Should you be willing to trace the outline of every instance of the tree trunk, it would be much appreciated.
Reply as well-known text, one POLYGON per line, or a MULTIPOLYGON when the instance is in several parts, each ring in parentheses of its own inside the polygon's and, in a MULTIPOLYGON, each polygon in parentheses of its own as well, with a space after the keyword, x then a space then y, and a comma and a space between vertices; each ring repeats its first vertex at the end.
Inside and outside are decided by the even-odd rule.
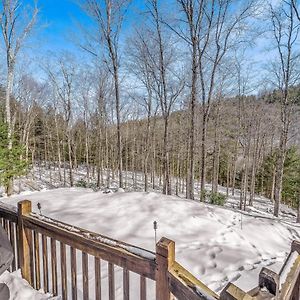
POLYGON ((70 185, 72 188, 74 183, 73 180, 73 170, 72 155, 71 138, 70 133, 68 128, 67 131, 68 129, 67 137, 68 151, 69 167, 69 173, 70 185))
POLYGON ((248 186, 249 176, 249 172, 250 154, 251 140, 249 140, 247 147, 247 153, 245 159, 245 165, 244 178, 243 195, 244 196, 243 203, 243 209, 246 210, 247 200, 248 186))
POLYGON ((196 88, 197 80, 197 58, 196 60, 197 45, 195 40, 193 40, 192 66, 192 84, 191 89, 190 112, 190 117, 189 140, 189 168, 187 176, 187 181, 186 194, 187 198, 192 199, 194 199, 194 159, 195 137, 195 114, 196 96, 196 92, 197 86, 196 88))
POLYGON ((117 126, 117 138, 118 162, 119 182, 119 187, 123 189, 123 176, 122 149, 121 130, 121 126, 120 105, 120 100, 119 81, 118 64, 117 59, 113 50, 111 46, 109 46, 113 65, 113 74, 114 80, 116 108, 117 126))
POLYGON ((226 196, 229 197, 229 193, 230 179, 230 168, 231 164, 230 160, 228 160, 227 165, 226 180, 226 196))
POLYGON ((205 199, 205 183, 206 177, 205 179, 206 173, 206 142, 207 120, 207 116, 205 112, 205 105, 203 108, 202 131, 201 142, 201 157, 200 164, 201 168, 200 183, 200 201, 202 201, 202 203, 205 199))
POLYGON ((232 180, 232 188, 231 193, 233 197, 235 193, 236 176, 237 163, 238 151, 238 140, 237 138, 235 145, 235 149, 233 161, 233 165, 232 180))
MULTIPOLYGON (((11 151, 12 149, 13 143, 12 138, 13 130, 12 126, 13 126, 12 122, 11 113, 11 109, 10 100, 12 91, 14 75, 14 71, 13 66, 8 66, 7 78, 6 93, 6 103, 5 101, 6 109, 6 117, 8 140, 8 150, 11 151)), ((7 180, 6 188, 6 192, 7 196, 11 196, 13 192, 13 177, 9 177, 7 180)))
POLYGON ((163 193, 167 195, 171 195, 170 175, 169 156, 169 149, 168 129, 169 121, 167 116, 164 121, 164 139, 163 144, 164 142, 163 149, 164 156, 163 167, 163 173, 164 177, 163 186, 163 193))
POLYGON ((281 200, 282 186, 284 167, 285 158, 286 154, 286 148, 288 131, 286 127, 287 126, 284 126, 280 137, 280 144, 277 156, 276 167, 275 175, 274 196, 274 216, 278 217, 279 215, 280 206, 281 200))
POLYGON ((215 117, 215 126, 214 143, 213 162, 213 169, 212 188, 212 193, 217 193, 218 191, 219 164, 220 154, 220 140, 219 142, 220 137, 219 130, 219 107, 217 107, 217 114, 215 117))

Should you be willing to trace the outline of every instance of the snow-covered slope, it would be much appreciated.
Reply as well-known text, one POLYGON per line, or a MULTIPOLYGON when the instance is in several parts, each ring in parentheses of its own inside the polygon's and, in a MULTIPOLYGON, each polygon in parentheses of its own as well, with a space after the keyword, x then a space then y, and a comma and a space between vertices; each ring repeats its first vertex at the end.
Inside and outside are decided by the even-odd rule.
POLYGON ((234 198, 232 198, 229 207, 224 208, 184 199, 174 196, 167 196, 157 193, 129 192, 121 192, 106 194, 82 188, 62 188, 57 189, 20 195, 9 198, 2 198, 6 203, 15 204, 20 200, 28 199, 32 200, 34 212, 38 212, 37 205, 39 201, 42 206, 42 213, 47 216, 139 246, 154 251, 155 243, 153 224, 154 219, 158 222, 158 238, 164 236, 176 241, 176 260, 184 266, 212 289, 218 292, 230 281, 234 282, 243 289, 248 290, 257 285, 258 274, 262 266, 266 266, 277 271, 279 270, 290 249, 291 240, 300 239, 300 228, 286 217, 282 219, 273 218, 267 209, 260 210, 260 206, 243 214, 234 207, 234 198))

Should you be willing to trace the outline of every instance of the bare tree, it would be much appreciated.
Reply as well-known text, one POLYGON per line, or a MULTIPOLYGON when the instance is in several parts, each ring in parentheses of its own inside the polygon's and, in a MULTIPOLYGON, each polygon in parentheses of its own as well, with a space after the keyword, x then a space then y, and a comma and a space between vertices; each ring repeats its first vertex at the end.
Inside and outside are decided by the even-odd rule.
POLYGON ((291 0, 292 6, 295 12, 296 16, 298 20, 299 22, 300 20, 300 16, 299 11, 298 0, 291 0))
POLYGON ((296 13, 293 5, 295 1, 289 0, 291 1, 285 1, 277 8, 270 6, 271 21, 273 37, 277 54, 277 60, 272 63, 272 73, 275 79, 275 82, 273 82, 280 92, 280 105, 281 113, 280 134, 278 152, 277 150, 274 192, 274 215, 277 216, 279 215, 280 204, 281 200, 284 165, 286 155, 288 138, 291 121, 291 114, 293 107, 294 98, 290 92, 290 88, 298 81, 299 77, 296 71, 297 62, 299 59, 299 55, 297 52, 297 42, 299 31, 299 23, 295 21, 296 13))
POLYGON ((158 2, 157 0, 148 0, 148 8, 154 23, 154 32, 153 32, 157 46, 157 62, 152 59, 155 68, 157 72, 153 71, 156 88, 155 86, 156 94, 160 104, 160 107, 164 121, 163 153, 163 174, 164 178, 163 187, 163 193, 167 194, 171 194, 170 162, 169 151, 169 118, 174 104, 184 88, 184 79, 175 75, 174 71, 171 71, 172 79, 169 78, 171 67, 175 67, 171 64, 174 57, 172 44, 170 44, 164 36, 161 24, 162 19, 160 14, 158 2), (177 76, 177 80, 176 84, 172 83, 177 76))
POLYGON ((198 94, 201 100, 202 108, 201 158, 200 156, 201 176, 200 182, 201 196, 201 200, 204 200, 207 149, 206 144, 207 126, 210 112, 211 104, 215 91, 215 83, 218 71, 223 59, 228 51, 235 44, 240 43, 237 32, 241 33, 241 24, 251 15, 255 1, 244 1, 246 2, 228 0, 222 1, 209 1, 203 0, 199 1, 187 0, 177 0, 185 16, 184 24, 184 28, 176 29, 172 28, 189 46, 191 50, 191 72, 192 70, 190 104, 189 149, 190 154, 187 187, 187 196, 193 198, 194 172, 194 144, 195 104, 198 94), (200 88, 197 94, 197 85, 200 88), (239 7, 238 9, 232 7, 234 6, 239 7), (185 28, 185 27, 187 27, 187 34, 185 28))
POLYGON ((15 97, 20 104, 23 112, 23 116, 18 122, 20 128, 14 129, 20 131, 20 140, 21 144, 25 146, 25 152, 22 158, 29 162, 29 145, 31 130, 36 118, 38 111, 37 107, 39 105, 43 106, 43 102, 47 99, 45 94, 50 91, 48 91, 48 87, 46 84, 42 84, 35 80, 32 75, 25 75, 21 74, 16 80, 15 97))
POLYGON ((128 54, 129 58, 128 68, 130 73, 140 82, 138 89, 142 91, 138 91, 136 97, 139 104, 146 113, 147 122, 144 146, 144 159, 143 166, 145 191, 148 191, 148 184, 149 162, 150 155, 153 151, 153 138, 155 126, 155 117, 157 113, 159 105, 155 100, 154 93, 154 89, 153 64, 151 55, 149 55, 149 40, 147 39, 148 33, 147 29, 140 29, 136 31, 136 35, 129 41, 130 46, 128 54))
MULTIPOLYGON (((92 17, 100 31, 100 34, 105 44, 108 56, 107 59, 107 65, 114 79, 115 102, 117 125, 117 140, 118 156, 119 186, 123 188, 123 177, 122 170, 123 170, 122 155, 121 120, 120 86, 119 71, 120 60, 119 55, 119 37, 124 17, 125 12, 130 0, 107 0, 103 1, 95 0, 85 0, 83 6, 84 10, 92 17)), ((97 51, 89 48, 84 48, 97 57, 99 55, 97 51)))
MULTIPOLYGON (((23 47, 26 40, 30 34, 36 22, 38 11, 38 9, 36 5, 27 21, 23 21, 26 15, 26 12, 20 0, 2 0, 0 3, 0 23, 2 36, 4 44, 6 60, 6 94, 5 99, 6 121, 8 129, 8 148, 12 150, 12 138, 15 118, 12 114, 11 107, 11 96, 13 88, 15 70, 18 56, 22 47, 23 47)), ((8 195, 12 194, 13 178, 11 178, 6 189, 8 195)))
MULTIPOLYGON (((190 90, 189 113, 189 137, 188 148, 189 158, 187 175, 186 186, 186 197, 194 200, 194 167, 195 165, 194 161, 195 143, 195 109, 197 101, 197 92, 199 59, 198 56, 198 47, 201 37, 201 31, 204 9, 203 11, 204 1, 182 0, 177 0, 182 9, 186 19, 188 26, 188 34, 185 34, 177 32, 189 46, 191 54, 191 77, 190 90)), ((204 42, 204 47, 206 47, 208 41, 204 42)))
POLYGON ((70 184, 72 187, 74 182, 73 177, 72 137, 71 129, 72 121, 72 103, 74 103, 74 98, 75 86, 77 74, 76 63, 73 58, 67 53, 58 58, 57 64, 58 68, 57 69, 53 66, 47 66, 46 71, 52 84, 59 103, 62 108, 63 113, 64 117, 66 137, 67 143, 67 148, 69 164, 69 174, 70 184))

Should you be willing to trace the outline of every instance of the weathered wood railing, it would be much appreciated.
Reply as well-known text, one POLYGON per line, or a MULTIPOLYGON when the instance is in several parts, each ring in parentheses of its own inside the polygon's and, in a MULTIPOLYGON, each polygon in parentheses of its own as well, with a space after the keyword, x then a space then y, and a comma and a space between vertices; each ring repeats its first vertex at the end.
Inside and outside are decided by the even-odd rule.
POLYGON ((259 275, 259 284, 257 287, 246 293, 230 282, 222 291, 220 297, 221 300, 264 300, 262 299, 270 300, 300 300, 300 243, 294 240, 291 246, 291 251, 283 265, 281 270, 278 274, 267 268, 262 268, 262 269, 259 275))
POLYGON ((258 299, 300 300, 299 288, 300 284, 300 243, 295 241, 292 245, 290 254, 278 275, 265 267, 260 273, 258 287, 248 292, 243 291, 230 282, 223 290, 219 296, 191 274, 175 260, 175 243, 163 237, 157 244, 155 253, 52 219, 32 212, 31 202, 26 200, 18 203, 18 208, 0 204, 0 220, 10 239, 14 253, 14 259, 10 270, 14 271, 21 267, 23 277, 36 289, 42 289, 55 295, 61 295, 63 299, 97 299, 122 299, 126 300, 133 299, 147 300, 145 299, 167 300, 171 299, 186 300, 211 300, 215 299, 226 300, 258 299), (104 280, 107 284, 103 285, 104 280))
POLYGON ((0 209, 0 223, 7 233, 13 249, 14 256, 12 264, 10 268, 10 271, 15 271, 20 268, 20 265, 18 251, 18 244, 19 239, 18 234, 18 226, 17 228, 18 221, 18 217, 17 210, 15 207, 11 206, 6 206, 1 208, 0 209))
POLYGON ((13 246, 15 258, 11 271, 21 267, 23 277, 36 289, 42 289, 55 295, 61 295, 63 299, 126 299, 139 299, 143 300, 150 299, 165 300, 169 299, 188 300, 195 300, 218 299, 217 295, 206 287, 175 261, 175 246, 174 242, 164 238, 159 241, 156 246, 156 253, 115 240, 32 212, 31 202, 26 200, 18 203, 18 209, 11 207, 0 205, 0 217, 13 246), (137 287, 139 292, 134 294, 137 287), (106 276, 100 276, 107 272, 106 276), (104 280, 107 284, 103 285, 104 280))

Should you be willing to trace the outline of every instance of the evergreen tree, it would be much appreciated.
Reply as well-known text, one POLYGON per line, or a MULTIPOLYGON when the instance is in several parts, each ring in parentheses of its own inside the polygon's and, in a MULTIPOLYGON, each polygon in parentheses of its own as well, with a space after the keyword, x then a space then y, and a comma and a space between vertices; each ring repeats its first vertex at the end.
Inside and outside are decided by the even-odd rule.
POLYGON ((19 176, 25 174, 27 169, 27 165, 25 161, 21 158, 24 150, 22 146, 17 143, 16 139, 13 140, 13 146, 10 150, 8 147, 8 139, 7 134, 8 128, 5 123, 0 123, 0 184, 5 187, 5 191, 8 196, 12 195, 12 191, 9 184, 14 177, 19 176))
POLYGON ((273 201, 274 201, 274 186, 273 188, 274 182, 274 177, 276 158, 276 151, 272 151, 268 156, 266 156, 259 170, 258 175, 256 179, 256 192, 258 193, 262 193, 273 201), (261 186, 263 186, 263 191, 261 187, 261 186))
POLYGON ((297 208, 298 213, 297 216, 297 222, 300 222, 300 203, 299 199, 300 195, 300 155, 296 148, 294 146, 288 150, 287 155, 285 162, 284 169, 283 183, 282 198, 285 203, 292 207, 297 208))
MULTIPOLYGON (((300 154, 296 147, 291 147, 287 152, 286 158, 284 166, 283 184, 282 191, 282 202, 298 210, 297 222, 300 222, 300 158, 300 154)), ((268 197, 272 198, 272 190, 274 170, 275 167, 276 151, 275 151, 266 157, 263 164, 261 168, 258 176, 257 181, 263 180, 264 194, 268 197)))

